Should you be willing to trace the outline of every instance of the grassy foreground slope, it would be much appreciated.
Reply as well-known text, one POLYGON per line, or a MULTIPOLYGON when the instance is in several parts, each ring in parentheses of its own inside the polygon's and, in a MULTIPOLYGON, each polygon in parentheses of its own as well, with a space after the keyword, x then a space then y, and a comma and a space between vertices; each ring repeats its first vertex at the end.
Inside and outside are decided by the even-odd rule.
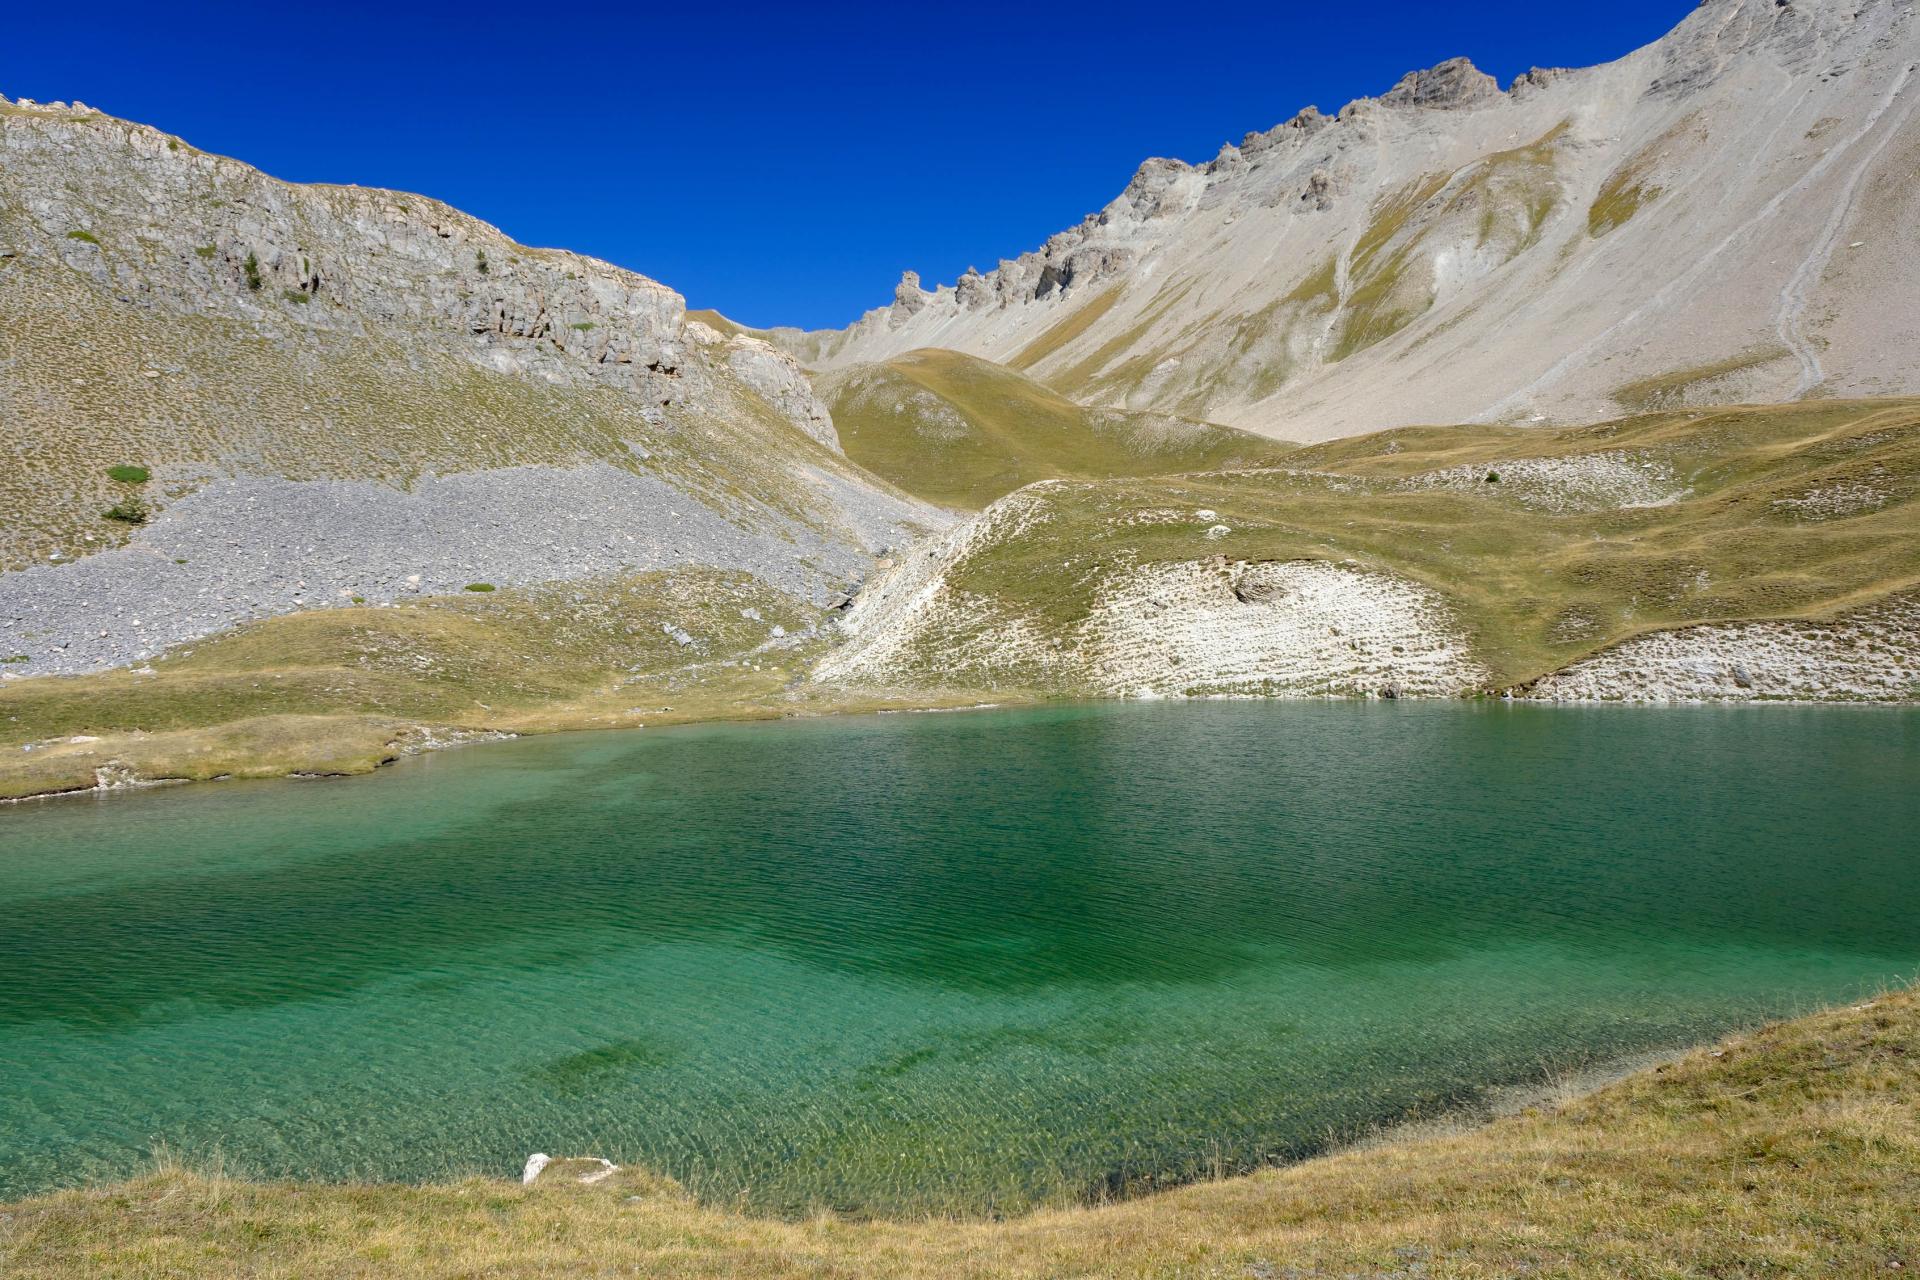
POLYGON ((1285 454, 1290 446, 1229 428, 1164 415, 1086 408, 1002 365, 957 352, 923 348, 880 363, 824 375, 818 380, 849 458, 915 496, 949 507, 977 509, 1025 484, 1048 478, 1091 479, 1270 464, 1285 454))
POLYGON ((667 1181, 631 1170, 596 1184, 519 1185, 479 1179, 437 1186, 259 1184, 173 1168, 123 1185, 66 1192, 0 1208, 0 1273, 40 1277, 485 1277, 646 1275, 655 1277, 896 1276, 1430 1277, 1891 1276, 1920 1267, 1920 1001, 1905 991, 1739 1036, 1554 1108, 1538 1107, 1477 1130, 1368 1148, 1242 1178, 1206 1183, 1134 1201, 995 1222, 783 1221, 754 1218, 696 1204, 667 1181))
MULTIPOLYGON (((1475 426, 1402 429, 1299 449, 1279 468, 1037 486, 1010 497, 949 542, 938 564, 890 619, 881 608, 852 623, 872 638, 834 666, 858 678, 899 684, 965 682, 988 688, 1105 693, 1119 659, 1145 652, 1163 693, 1300 692, 1260 685, 1260 663, 1247 664, 1230 687, 1188 676, 1288 603, 1282 591, 1243 585, 1256 570, 1312 564, 1436 604, 1406 646, 1430 642, 1470 656, 1479 673, 1454 691, 1518 686, 1637 637, 1708 622, 1833 619, 1884 605, 1908 611, 1920 585, 1920 401, 1878 399, 1656 413, 1575 429, 1475 426)), ((1372 692, 1393 678, 1399 647, 1367 672, 1374 684, 1307 691, 1372 692)), ((1306 620, 1346 628, 1353 619, 1308 611, 1306 620)))

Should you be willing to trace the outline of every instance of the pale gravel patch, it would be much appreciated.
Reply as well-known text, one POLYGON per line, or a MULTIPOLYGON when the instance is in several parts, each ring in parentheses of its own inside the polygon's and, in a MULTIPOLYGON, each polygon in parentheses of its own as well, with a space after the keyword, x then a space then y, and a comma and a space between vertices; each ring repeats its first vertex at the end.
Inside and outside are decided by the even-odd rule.
POLYGON ((821 474, 822 507, 841 504, 830 534, 750 500, 738 499, 724 514, 651 475, 595 463, 581 467, 530 466, 420 478, 408 491, 369 481, 295 481, 258 477, 220 478, 171 504, 127 546, 74 561, 0 574, 0 647, 32 659, 7 669, 8 677, 102 670, 156 655, 173 646, 273 614, 348 604, 356 595, 372 605, 459 591, 476 581, 506 587, 690 565, 743 570, 782 590, 819 603, 864 574, 876 549, 909 542, 928 516, 924 509, 821 474))
POLYGON ((1888 490, 1862 481, 1841 481, 1836 483, 1813 489, 1798 497, 1778 499, 1771 504, 1773 508, 1790 513, 1800 518, 1816 521, 1843 518, 1879 509, 1888 503, 1892 496, 1888 490))
POLYGON ((1622 450, 1561 457, 1515 459, 1452 467, 1407 477, 1398 486, 1405 490, 1475 491, 1511 497, 1528 509, 1556 514, 1579 514, 1618 509, 1671 505, 1692 492, 1678 481, 1668 461, 1648 454, 1622 450), (1487 476, 1498 475, 1498 480, 1490 483, 1487 476))
POLYGON ((1678 703, 1776 701, 1893 703, 1920 699, 1920 597, 1891 601, 1827 623, 1773 622, 1710 624, 1681 628, 1636 638, 1536 681, 1524 694, 1530 699, 1561 702, 1606 701, 1659 704, 1678 703))
POLYGON ((1190 523, 1194 518, 1190 511, 1167 508, 1146 508, 1111 517, 1106 521, 1109 527, 1124 528, 1190 523))

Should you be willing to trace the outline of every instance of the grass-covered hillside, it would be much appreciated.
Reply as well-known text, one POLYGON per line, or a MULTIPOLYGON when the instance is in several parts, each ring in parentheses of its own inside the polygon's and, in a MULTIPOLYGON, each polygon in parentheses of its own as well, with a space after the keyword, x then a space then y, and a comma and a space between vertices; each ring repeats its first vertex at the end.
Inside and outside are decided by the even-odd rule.
POLYGON ((1402 693, 1446 696, 1513 688, 1549 696, 1794 698, 1908 702, 1920 697, 1920 402, 1880 401, 1661 413, 1581 429, 1420 428, 1301 449, 1282 467, 1038 484, 1015 493, 948 535, 887 560, 848 613, 829 613, 742 571, 689 567, 516 588, 479 579, 453 594, 304 610, 177 646, 133 669, 36 680, 30 655, 0 652, 0 795, 21 796, 121 780, 357 771, 448 734, 524 731, 1060 695, 1402 693))
POLYGON ((1404 429, 1301 449, 1276 468, 1037 486, 1012 496, 865 596, 850 623, 857 640, 828 664, 835 678, 1102 693, 1464 692, 1520 686, 1628 641, 1697 624, 1783 622, 1730 664, 1735 690, 1761 696, 1913 698, 1920 688, 1920 403, 1903 399, 1667 412, 1574 429, 1467 427, 1404 429), (1768 661, 1819 639, 1832 660, 1879 672, 1856 677, 1768 686, 1768 661), (1819 623, 1865 618, 1853 632, 1816 633, 1819 623), (1295 680, 1287 665, 1305 651, 1317 656, 1295 680))
MULTIPOLYGON (((837 513, 810 476, 820 471, 857 490, 866 478, 807 436, 695 346, 681 375, 690 393, 663 408, 627 387, 583 377, 550 379, 487 367, 406 326, 374 330, 335 314, 322 329, 311 312, 337 310, 327 300, 297 306, 276 295, 261 298, 259 319, 124 305, 60 262, 0 257, 0 394, 10 409, 0 416, 0 570, 74 557, 129 541, 139 523, 106 515, 131 498, 142 504, 147 522, 220 476, 367 482, 403 490, 420 477, 541 466, 570 469, 601 465, 656 478, 715 507, 764 508, 831 532, 837 513), (130 485, 110 473, 122 465, 145 469, 151 480, 130 485)), ((104 247, 88 252, 111 257, 124 251, 103 226, 104 247)))
POLYGON ((1550 1100, 1484 1128, 1360 1149, 1282 1169, 1098 1207, 1053 1211, 1001 1222, 768 1220, 697 1204, 664 1179, 629 1170, 588 1186, 548 1175, 531 1187, 479 1179, 439 1186, 261 1184, 171 1167, 123 1185, 65 1192, 0 1208, 0 1273, 57 1280, 182 1277, 603 1277, 1216 1277, 1311 1280, 1351 1276, 1470 1280, 1516 1277, 1886 1277, 1920 1268, 1920 1001, 1907 992, 1765 1028, 1558 1105, 1550 1100))
POLYGON ((1231 429, 1164 415, 1084 408, 1007 367, 957 352, 929 349, 910 352, 882 363, 826 374, 818 379, 848 457, 915 496, 950 508, 977 509, 1025 484, 1048 478, 1093 479, 1267 464, 1284 455, 1287 445, 1231 429))

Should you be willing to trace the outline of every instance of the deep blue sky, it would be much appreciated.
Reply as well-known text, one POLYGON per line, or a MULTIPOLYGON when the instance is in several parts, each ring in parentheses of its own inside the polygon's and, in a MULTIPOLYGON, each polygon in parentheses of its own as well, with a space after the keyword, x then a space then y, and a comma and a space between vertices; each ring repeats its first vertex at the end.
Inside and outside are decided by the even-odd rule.
POLYGON ((1209 159, 1222 142, 1278 122, 1309 102, 1331 112, 1353 98, 1385 91, 1402 72, 1464 53, 1504 82, 1531 65, 1584 65, 1617 57, 1661 35, 1693 8, 1694 0, 1537 0, 1208 3, 1007 4, 917 5, 525 4, 94 3, 11 5, 0 51, 0 93, 40 100, 73 99, 160 127, 286 178, 396 187, 445 199, 527 242, 585 251, 646 273, 749 324, 841 325, 888 299, 901 269, 914 268, 931 284, 1023 251, 1109 201, 1148 155, 1209 159))

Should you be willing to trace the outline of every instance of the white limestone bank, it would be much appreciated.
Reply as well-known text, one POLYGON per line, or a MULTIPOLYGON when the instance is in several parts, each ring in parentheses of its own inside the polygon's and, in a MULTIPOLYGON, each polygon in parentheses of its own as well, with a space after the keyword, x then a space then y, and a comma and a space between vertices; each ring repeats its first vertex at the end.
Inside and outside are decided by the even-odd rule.
POLYGON ((1127 697, 1457 695, 1484 686, 1488 672, 1472 657, 1452 612, 1434 593, 1403 579, 1346 565, 1306 560, 1250 563, 1219 556, 1142 565, 1121 562, 1097 571, 1091 610, 1063 626, 1047 621, 1036 606, 967 589, 955 581, 973 561, 1048 520, 1044 483, 1009 496, 942 540, 917 549, 866 592, 841 627, 849 642, 819 664, 815 680, 876 685, 944 684, 1046 689, 1082 695, 1127 697))
POLYGON ((1526 692, 1529 698, 1556 702, 1601 701, 1662 704, 1671 703, 1781 701, 1891 703, 1920 701, 1920 598, 1910 596, 1887 601, 1828 623, 1758 622, 1699 625, 1641 636, 1540 679, 1526 692))
MULTIPOLYGON (((816 667, 813 679, 832 684, 900 688, 976 688, 1109 697, 1463 696, 1492 689, 1492 674, 1471 646, 1458 614, 1440 594, 1407 578, 1346 562, 1301 559, 1254 561, 1217 556, 1141 563, 1124 551, 1091 568, 1028 569, 1026 579, 1007 577, 1007 564, 1058 517, 1052 502, 1068 485, 1045 481, 1009 496, 940 538, 919 544, 872 584, 838 626, 845 642, 816 667), (1092 602, 1083 610, 1051 609, 1054 594, 1071 587, 1092 602)), ((1514 696, 1537 701, 1662 703, 1782 701, 1898 703, 1920 701, 1920 597, 1906 594, 1828 622, 1760 621, 1696 625, 1639 636, 1511 691, 1514 696)), ((1215 512, 1136 512, 1136 522, 1204 524, 1215 512)))

